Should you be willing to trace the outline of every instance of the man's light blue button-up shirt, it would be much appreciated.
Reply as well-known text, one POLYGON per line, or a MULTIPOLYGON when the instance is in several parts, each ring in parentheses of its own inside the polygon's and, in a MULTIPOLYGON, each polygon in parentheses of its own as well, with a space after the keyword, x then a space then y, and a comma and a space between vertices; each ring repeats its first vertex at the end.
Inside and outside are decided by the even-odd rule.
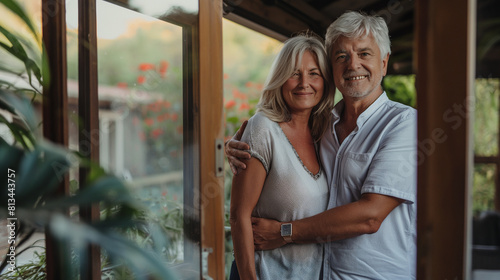
POLYGON ((416 259, 416 164, 417 142, 417 115, 415 109, 389 100, 385 92, 358 117, 356 129, 340 144, 335 132, 335 126, 338 122, 344 106, 343 100, 339 102, 333 111, 332 124, 323 137, 320 150, 322 163, 327 176, 330 192, 328 209, 347 204, 359 200, 363 193, 375 193, 399 198, 405 201, 388 215, 377 232, 325 244, 324 279, 415 279, 416 259))

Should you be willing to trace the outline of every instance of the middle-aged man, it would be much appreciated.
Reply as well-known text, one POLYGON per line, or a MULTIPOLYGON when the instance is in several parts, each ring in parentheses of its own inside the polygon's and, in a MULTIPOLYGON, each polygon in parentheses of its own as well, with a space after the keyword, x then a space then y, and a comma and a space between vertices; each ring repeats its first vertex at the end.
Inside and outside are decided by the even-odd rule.
MULTIPOLYGON (((312 217, 293 221, 279 221, 253 218, 256 249, 263 250, 275 248, 290 242, 297 243, 311 243, 326 242, 323 269, 323 279, 415 279, 416 275, 416 129, 417 125, 416 110, 407 106, 389 100, 381 85, 382 78, 386 75, 390 49, 390 43, 387 26, 383 18, 347 11, 329 26, 326 36, 326 49, 332 64, 334 83, 344 98, 335 107, 332 113, 331 125, 321 140, 320 155, 330 188, 328 210, 312 217)), ((226 146, 226 152, 233 168, 245 168, 244 163, 236 159, 249 157, 243 150, 249 147, 244 143, 237 141, 239 132, 226 146)))

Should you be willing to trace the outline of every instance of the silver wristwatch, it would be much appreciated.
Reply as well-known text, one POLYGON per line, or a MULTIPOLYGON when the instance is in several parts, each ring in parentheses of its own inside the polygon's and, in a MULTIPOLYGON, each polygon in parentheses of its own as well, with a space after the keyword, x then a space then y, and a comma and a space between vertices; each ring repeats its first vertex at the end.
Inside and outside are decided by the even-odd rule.
POLYGON ((285 223, 281 224, 281 236, 282 236, 286 243, 292 243, 292 224, 290 223, 285 223))

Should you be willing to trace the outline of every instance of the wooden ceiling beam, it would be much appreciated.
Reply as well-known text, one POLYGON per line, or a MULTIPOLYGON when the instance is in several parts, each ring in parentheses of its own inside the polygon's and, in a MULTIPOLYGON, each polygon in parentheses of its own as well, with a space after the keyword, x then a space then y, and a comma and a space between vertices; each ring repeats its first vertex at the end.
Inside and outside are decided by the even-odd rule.
POLYGON ((259 0, 247 0, 243 1, 239 0, 226 0, 224 3, 224 13, 227 14, 232 13, 257 23, 262 26, 289 37, 300 31, 311 29, 311 26, 305 22, 293 16, 286 12, 281 8, 274 5, 267 5, 259 0))
MULTIPOLYGON (((318 10, 314 7, 310 5, 306 2, 302 0, 282 0, 282 3, 283 2, 300 11, 301 11, 306 14, 312 19, 316 21, 325 29, 334 21, 329 17, 328 17, 323 13, 318 10)), ((325 34, 321 34, 319 35, 323 35, 325 34)))
POLYGON ((336 1, 330 5, 326 6, 323 11, 323 12, 331 17, 333 22, 336 19, 345 12, 349 10, 357 11, 360 10, 364 10, 363 8, 374 4, 378 2, 378 0, 352 0, 348 1, 336 1))

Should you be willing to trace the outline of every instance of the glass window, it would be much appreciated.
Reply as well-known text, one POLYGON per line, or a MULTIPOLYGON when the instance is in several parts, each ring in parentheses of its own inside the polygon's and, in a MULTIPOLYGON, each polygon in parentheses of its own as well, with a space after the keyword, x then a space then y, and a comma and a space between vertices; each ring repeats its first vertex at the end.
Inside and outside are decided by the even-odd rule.
MULTIPOLYGON (((164 252, 165 261, 172 266, 181 279, 199 278, 199 244, 199 240, 189 240, 186 236, 200 238, 191 231, 193 221, 185 217, 185 211, 199 208, 190 200, 197 191, 194 179, 186 177, 186 166, 193 163, 186 154, 186 147, 191 139, 185 136, 187 128, 193 126, 186 122, 192 116, 186 116, 187 96, 192 96, 192 64, 188 57, 192 55, 193 41, 187 35, 193 27, 188 24, 193 16, 197 17, 198 1, 127 1, 126 5, 120 1, 100 1, 96 2, 97 10, 97 33, 100 163, 107 171, 126 181, 137 197, 148 209, 145 221, 158 223, 167 236, 169 243, 164 252)), ((78 100, 78 1, 68 1, 67 6, 68 95, 70 100, 78 100)), ((130 238, 147 244, 151 238, 131 231, 130 238)), ((105 258, 103 264, 107 271, 105 258)))

